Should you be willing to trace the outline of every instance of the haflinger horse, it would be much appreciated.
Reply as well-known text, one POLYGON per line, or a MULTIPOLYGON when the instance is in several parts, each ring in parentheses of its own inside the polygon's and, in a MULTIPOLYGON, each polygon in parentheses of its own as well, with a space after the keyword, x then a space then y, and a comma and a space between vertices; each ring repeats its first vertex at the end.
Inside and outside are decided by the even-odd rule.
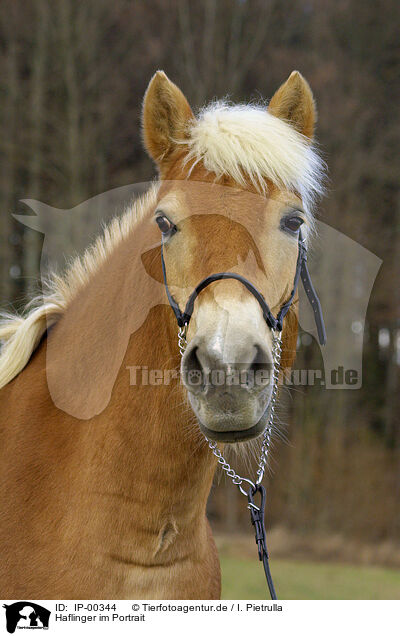
MULTIPOLYGON (((167 301, 160 257, 163 248, 165 272, 176 303, 182 308, 199 281, 216 272, 235 271, 256 286, 275 313, 290 294, 296 269, 300 226, 307 242, 312 224, 312 203, 321 192, 323 165, 312 143, 316 113, 310 86, 295 70, 266 105, 236 105, 214 101, 195 116, 182 92, 161 72, 156 73, 148 86, 143 105, 143 133, 146 149, 157 165, 160 179, 120 217, 116 217, 84 255, 71 262, 63 275, 53 275, 38 304, 29 307, 23 316, 6 316, 0 326, 2 345, 0 360, 1 479, 0 576, 2 598, 65 599, 219 599, 221 567, 205 510, 217 463, 203 434, 219 446, 259 437, 265 427, 271 391, 270 384, 191 383, 187 377, 215 369, 225 372, 272 368, 272 331, 264 319, 259 302, 238 279, 218 280, 199 293, 187 332, 187 348, 180 363, 176 318, 167 301), (132 382, 132 369, 164 370, 180 368, 183 381, 132 382)), ((283 320, 281 370, 291 367, 295 354, 297 331, 296 301, 283 320)))

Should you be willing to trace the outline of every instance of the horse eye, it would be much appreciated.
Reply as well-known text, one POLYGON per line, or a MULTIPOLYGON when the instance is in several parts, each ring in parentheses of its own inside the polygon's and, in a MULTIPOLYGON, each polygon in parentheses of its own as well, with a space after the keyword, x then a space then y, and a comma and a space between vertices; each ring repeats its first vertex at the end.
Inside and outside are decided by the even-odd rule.
POLYGON ((175 227, 173 223, 164 215, 158 215, 155 220, 158 226, 162 233, 163 234, 167 234, 172 231, 175 227))
POLYGON ((304 221, 301 217, 297 216, 291 216, 283 219, 282 224, 284 229, 286 229, 292 232, 298 232, 301 226, 304 222, 304 221))

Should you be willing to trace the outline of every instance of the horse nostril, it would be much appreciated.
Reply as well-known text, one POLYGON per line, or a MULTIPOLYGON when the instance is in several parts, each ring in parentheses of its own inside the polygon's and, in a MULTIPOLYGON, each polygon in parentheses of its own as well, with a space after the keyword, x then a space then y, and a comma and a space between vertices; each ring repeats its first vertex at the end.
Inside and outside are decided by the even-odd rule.
POLYGON ((248 386, 252 383, 255 388, 262 388, 268 385, 271 379, 271 376, 273 369, 272 359, 268 349, 258 345, 255 345, 256 352, 253 360, 249 366, 247 371, 248 379, 248 386))
POLYGON ((258 345, 255 345, 256 352, 253 360, 249 368, 254 371, 261 370, 269 370, 271 367, 271 358, 268 350, 258 345))
POLYGON ((194 346, 191 350, 187 352, 184 358, 183 370, 185 385, 194 392, 204 390, 205 385, 203 368, 197 354, 198 350, 198 346, 194 346))

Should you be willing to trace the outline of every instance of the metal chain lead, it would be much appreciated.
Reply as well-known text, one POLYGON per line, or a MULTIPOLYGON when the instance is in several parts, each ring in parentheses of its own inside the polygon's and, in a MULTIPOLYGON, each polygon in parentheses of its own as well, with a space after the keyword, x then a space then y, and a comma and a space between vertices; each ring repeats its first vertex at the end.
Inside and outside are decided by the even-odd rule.
MULTIPOLYGON (((272 392, 270 402, 268 406, 269 412, 268 423, 264 432, 257 472, 256 471, 257 478, 255 484, 249 479, 241 476, 235 471, 225 459, 217 446, 217 442, 210 440, 204 435, 210 449, 217 459, 222 469, 239 489, 242 494, 247 497, 248 493, 242 487, 243 482, 247 482, 254 490, 262 481, 267 463, 271 440, 276 400, 277 396, 282 347, 281 336, 281 332, 272 331, 273 383, 272 392)), ((178 344, 181 356, 183 356, 187 345, 186 334, 187 330, 186 326, 179 328, 178 337, 178 344)))
POLYGON ((187 330, 187 325, 183 325, 185 326, 179 328, 178 335, 178 346, 180 351, 180 355, 183 357, 187 344, 186 336, 187 330))
POLYGON ((257 474, 256 486, 260 484, 263 478, 268 458, 268 453, 270 448, 274 419, 275 406, 277 397, 280 366, 282 347, 281 332, 277 333, 273 332, 273 343, 272 347, 273 365, 273 381, 272 392, 269 407, 269 417, 267 425, 264 432, 257 474))

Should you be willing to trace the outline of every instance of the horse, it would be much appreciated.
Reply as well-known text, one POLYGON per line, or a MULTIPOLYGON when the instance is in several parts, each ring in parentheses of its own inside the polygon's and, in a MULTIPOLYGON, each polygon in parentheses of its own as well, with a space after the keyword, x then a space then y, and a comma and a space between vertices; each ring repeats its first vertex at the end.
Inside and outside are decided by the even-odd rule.
MULTIPOLYGON (((197 295, 187 332, 187 348, 180 360, 176 318, 166 299, 165 275, 177 306, 184 307, 190 294, 200 280, 215 272, 235 271, 259 289, 272 311, 277 311, 290 293, 296 268, 299 231, 308 242, 313 230, 313 204, 322 191, 324 166, 313 144, 316 110, 311 89, 301 74, 295 70, 267 104, 235 104, 214 100, 195 115, 182 91, 160 70, 152 77, 144 97, 142 119, 144 146, 158 169, 158 178, 146 194, 129 205, 123 215, 113 219, 93 245, 68 265, 64 273, 52 273, 39 301, 22 315, 6 315, 0 326, 1 351, 0 360, 1 481, 0 576, 2 598, 79 599, 219 599, 221 592, 220 562, 205 510, 218 460, 206 442, 214 439, 218 449, 258 439, 266 426, 272 384, 228 383, 227 377, 237 369, 248 379, 255 369, 268 373, 272 363, 272 335, 256 297, 236 278, 216 280, 197 295), (222 373, 225 381, 213 384, 203 382, 212 369, 222 373), (165 381, 165 369, 182 371, 165 381), (143 368, 152 379, 143 381, 143 368), (204 378, 200 383, 190 381, 190 377, 204 378)), ((281 373, 293 365, 297 335, 297 294, 282 323, 281 373)))

